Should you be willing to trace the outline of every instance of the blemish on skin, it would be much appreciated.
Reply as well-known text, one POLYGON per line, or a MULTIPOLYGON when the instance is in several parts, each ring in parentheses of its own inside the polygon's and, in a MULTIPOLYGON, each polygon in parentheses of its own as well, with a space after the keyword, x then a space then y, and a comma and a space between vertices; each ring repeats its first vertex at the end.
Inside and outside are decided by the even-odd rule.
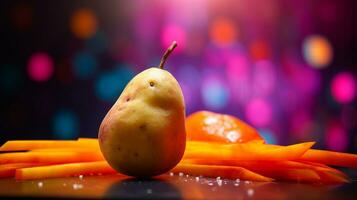
POLYGON ((135 157, 138 157, 138 153, 136 151, 134 154, 135 157))
POLYGON ((146 126, 147 128, 146 124, 143 124, 139 126, 140 130, 146 130, 146 126))
POLYGON ((154 87, 155 83, 152 81, 149 82, 150 86, 150 87, 154 87))
POLYGON ((106 135, 109 130, 109 128, 107 124, 106 123, 102 123, 104 124, 100 127, 101 131, 100 129, 99 139, 101 142, 105 141, 106 135))
POLYGON ((121 151, 121 147, 118 147, 117 150, 120 151, 121 151))
POLYGON ((126 102, 130 101, 130 97, 127 97, 126 100, 126 102))

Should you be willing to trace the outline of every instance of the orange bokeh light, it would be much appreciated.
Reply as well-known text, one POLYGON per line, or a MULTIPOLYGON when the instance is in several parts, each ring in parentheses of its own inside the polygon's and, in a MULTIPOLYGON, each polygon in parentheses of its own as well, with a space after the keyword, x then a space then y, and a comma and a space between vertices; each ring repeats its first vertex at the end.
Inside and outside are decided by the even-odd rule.
POLYGON ((305 39, 303 46, 303 51, 304 57, 307 63, 312 66, 316 68, 322 68, 326 67, 331 63, 333 54, 331 45, 327 39, 325 37, 321 36, 313 35, 315 36, 310 36, 305 39))
POLYGON ((238 35, 238 33, 235 24, 228 18, 222 17, 214 20, 211 26, 210 31, 210 36, 212 41, 218 45, 227 45, 232 43, 237 39, 238 35))
POLYGON ((71 17, 70 26, 72 33, 77 37, 81 39, 87 39, 91 37, 96 33, 97 27, 97 20, 95 15, 92 11, 92 10, 86 8, 82 8, 75 11, 71 17))

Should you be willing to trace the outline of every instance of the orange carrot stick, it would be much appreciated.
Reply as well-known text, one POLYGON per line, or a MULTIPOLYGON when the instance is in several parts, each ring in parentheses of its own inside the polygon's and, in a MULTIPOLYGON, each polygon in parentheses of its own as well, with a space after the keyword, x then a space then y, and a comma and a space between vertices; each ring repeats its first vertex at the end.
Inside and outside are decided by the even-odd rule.
POLYGON ((99 145, 97 140, 91 140, 83 139, 85 140, 80 140, 76 141, 72 140, 16 140, 8 141, 0 147, 0 151, 12 151, 29 150, 45 148, 84 148, 99 149, 99 145))
POLYGON ((328 151, 324 150, 320 150, 310 149, 298 160, 315 162, 324 164, 345 167, 357 168, 357 156, 356 154, 352 154, 339 152, 328 151))
POLYGON ((0 154, 0 164, 13 163, 60 163, 81 162, 96 161, 100 161, 104 160, 104 159, 100 151, 94 151, 90 152, 31 152, 9 153, 4 153, 0 154))
MULTIPOLYGON (((338 166, 344 167, 357 168, 357 155, 348 153, 330 151, 324 150, 310 149, 307 151, 297 160, 302 161, 309 161, 311 162, 324 164, 338 166)), ((272 145, 268 144, 266 145, 272 148, 280 148, 284 146, 276 145, 272 145)))
POLYGON ((324 164, 314 162, 304 161, 297 161, 300 163, 311 165, 315 168, 314 169, 322 170, 323 171, 327 171, 337 175, 341 177, 346 180, 349 180, 349 177, 341 171, 337 169, 330 167, 324 164))
POLYGON ((100 153, 100 152, 99 148, 98 150, 87 148, 75 148, 69 147, 71 148, 51 148, 35 149, 28 151, 31 152, 76 152, 80 153, 78 152, 88 153, 93 152, 100 153))
POLYGON ((4 164, 0 165, 0 178, 11 177, 13 177, 15 174, 16 169, 28 167, 31 167, 36 166, 47 165, 43 163, 11 163, 9 164, 4 164))
POLYGON ((344 177, 331 171, 325 170, 322 168, 316 168, 315 172, 319 175, 322 183, 332 184, 349 183, 350 181, 348 177, 344 177))
POLYGON ((257 143, 228 144, 223 144, 204 142, 199 142, 187 141, 186 150, 184 156, 185 159, 190 158, 214 159, 231 160, 292 160, 300 158, 308 149, 310 149, 314 142, 309 142, 277 148, 272 148, 268 145, 257 143))
POLYGON ((15 177, 16 180, 29 180, 36 179, 51 178, 55 178, 73 176, 83 175, 100 174, 113 174, 118 173, 113 169, 112 169, 106 161, 99 161, 97 162, 92 162, 74 163, 54 165, 37 167, 24 168, 16 170, 15 177))
POLYGON ((98 143, 98 139, 96 138, 87 138, 81 137, 76 140, 78 141, 83 141, 87 140, 92 141, 97 141, 98 143))
POLYGON ((256 181, 258 181, 269 182, 274 180, 272 179, 253 172, 241 167, 229 166, 208 165, 186 164, 178 164, 176 167, 171 170, 172 172, 179 173, 179 172, 186 173, 192 175, 212 177, 220 177, 230 179, 238 179, 256 181))
POLYGON ((181 163, 198 164, 214 165, 227 166, 232 166, 243 167, 247 169, 260 174, 266 176, 273 178, 277 180, 295 181, 302 182, 310 182, 333 183, 341 183, 348 182, 348 177, 336 169, 321 166, 317 166, 309 164, 296 162, 292 161, 249 161, 227 160, 219 160, 210 159, 212 160, 198 159, 187 159, 181 161, 181 163))

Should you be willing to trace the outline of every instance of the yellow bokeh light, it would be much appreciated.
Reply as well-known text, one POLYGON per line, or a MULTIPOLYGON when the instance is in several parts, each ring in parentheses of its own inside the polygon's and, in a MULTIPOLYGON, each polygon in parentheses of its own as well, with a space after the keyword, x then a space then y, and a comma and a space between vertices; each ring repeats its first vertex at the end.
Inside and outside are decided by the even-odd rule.
POLYGON ((70 26, 72 33, 77 37, 81 39, 87 39, 91 37, 96 33, 97 27, 97 20, 95 15, 92 11, 92 10, 86 8, 82 8, 75 11, 71 17, 70 26))
POLYGON ((225 45, 233 43, 237 38, 238 34, 235 24, 228 18, 222 17, 214 20, 211 26, 210 31, 210 36, 212 41, 218 45, 225 45))
POLYGON ((315 68, 324 68, 328 66, 331 62, 333 56, 332 47, 330 43, 325 37, 317 35, 313 35, 306 38, 303 44, 303 53, 305 61, 310 65, 315 68))

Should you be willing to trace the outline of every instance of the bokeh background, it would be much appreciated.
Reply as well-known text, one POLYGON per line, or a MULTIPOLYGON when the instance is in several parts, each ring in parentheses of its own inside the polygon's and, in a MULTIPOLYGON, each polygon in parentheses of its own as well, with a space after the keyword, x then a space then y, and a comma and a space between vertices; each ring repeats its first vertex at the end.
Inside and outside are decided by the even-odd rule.
POLYGON ((183 90, 188 114, 203 109, 235 115, 257 128, 269 143, 287 144, 313 140, 317 141, 316 147, 340 151, 357 152, 357 133, 356 68, 357 64, 356 43, 357 37, 353 14, 354 0, 263 0, 181 0, 89 1, 69 1, 1 1, 0 22, 0 93, 1 97, 0 118, 0 142, 12 139, 67 139, 81 137, 96 137, 101 120, 120 94, 128 81, 136 74, 150 66, 157 66, 163 53, 172 41, 176 40, 179 46, 168 60, 166 67, 179 81, 183 90))

